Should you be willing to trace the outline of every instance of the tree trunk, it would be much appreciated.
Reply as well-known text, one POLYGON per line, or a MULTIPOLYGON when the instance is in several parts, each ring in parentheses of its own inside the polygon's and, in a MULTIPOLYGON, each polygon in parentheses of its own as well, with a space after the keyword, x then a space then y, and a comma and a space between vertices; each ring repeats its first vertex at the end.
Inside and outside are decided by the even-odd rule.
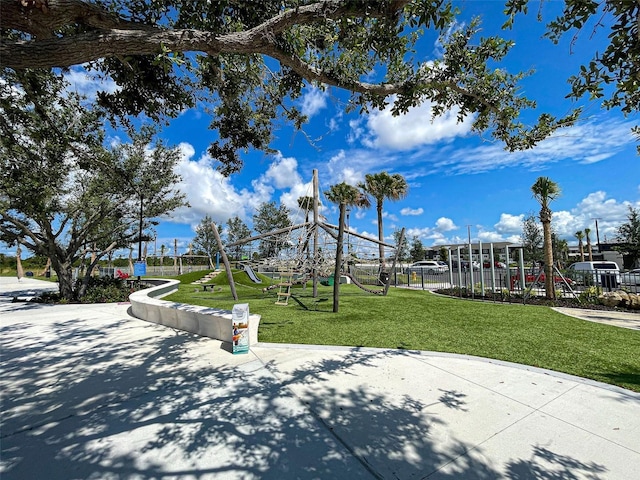
POLYGON ((344 227, 344 221, 346 205, 341 203, 339 207, 339 223, 336 252, 334 276, 333 297, 333 312, 338 314, 339 308, 339 300, 340 278, 342 258, 344 227))
POLYGON ((214 222, 212 222, 212 230, 216 239, 218 246, 219 251, 221 255, 225 268, 227 275, 231 292, 233 299, 237 301, 238 297, 236 292, 235 285, 231 269, 228 258, 224 249, 222 243, 219 233, 216 226, 214 222))
MULTIPOLYGON (((383 210, 383 206, 382 202, 378 202, 377 205, 378 229, 378 237, 380 242, 384 242, 383 223, 383 215, 382 217, 383 210)), ((379 243, 379 253, 380 269, 380 273, 382 273, 385 263, 385 250, 383 245, 379 243)))
POLYGON ((553 250, 552 243, 551 220, 551 212, 544 209, 540 211, 540 218, 543 226, 544 244, 545 293, 546 298, 551 299, 556 299, 553 269, 553 250))
POLYGON ((71 262, 67 262, 59 263, 54 260, 52 266, 57 275, 58 280, 59 294, 61 298, 71 302, 76 300, 74 291, 73 268, 71 262))

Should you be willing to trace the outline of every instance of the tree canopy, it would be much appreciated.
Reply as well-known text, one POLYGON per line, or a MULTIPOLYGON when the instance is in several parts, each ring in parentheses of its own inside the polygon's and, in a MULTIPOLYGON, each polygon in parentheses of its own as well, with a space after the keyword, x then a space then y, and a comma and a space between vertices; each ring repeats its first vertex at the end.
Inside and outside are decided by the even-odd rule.
MULTIPOLYGON (((385 171, 374 174, 365 174, 365 181, 360 183, 359 188, 363 191, 365 195, 375 198, 377 214, 378 237, 381 243, 384 239, 383 222, 383 204, 385 199, 396 201, 406 197, 408 190, 408 184, 403 176, 399 174, 392 174, 385 171)), ((384 246, 379 243, 379 253, 380 263, 384 265, 384 246)))
POLYGON ((152 219, 170 212, 184 204, 184 195, 176 191, 175 185, 181 178, 172 171, 179 158, 178 151, 157 143, 152 146, 153 130, 144 129, 136 134, 131 143, 118 143, 105 148, 101 118, 95 110, 85 107, 77 94, 64 93, 66 84, 60 76, 47 75, 45 83, 42 74, 22 73, 10 83, 0 82, 0 239, 10 244, 19 241, 36 254, 49 257, 58 276, 62 296, 72 301, 83 295, 86 284, 76 290, 72 282, 72 265, 89 251, 94 259, 89 272, 100 258, 117 248, 142 240, 144 231, 151 226, 152 219), (14 88, 19 83, 23 89, 14 88))
MULTIPOLYGON (((284 229, 292 226, 288 208, 282 204, 276 207, 276 201, 270 202, 263 202, 256 211, 253 216, 253 229, 259 234, 264 234, 276 230, 284 229)), ((261 239, 259 245, 259 254, 263 258, 275 257, 286 245, 288 235, 285 233, 273 235, 272 237, 261 239)))
MULTIPOLYGON (((457 107, 459 119, 472 115, 474 131, 488 131, 510 149, 526 148, 576 119, 579 112, 571 111, 563 119, 540 113, 537 123, 526 125, 520 120, 522 111, 535 108, 535 102, 522 95, 518 85, 524 74, 498 68, 514 43, 499 36, 480 36, 479 20, 456 25, 456 2, 443 0, 266 0, 258 2, 218 1, 211 2, 107 0, 96 2, 76 0, 0 0, 2 13, 0 55, 4 67, 14 70, 60 68, 81 65, 98 77, 112 79, 120 88, 99 94, 99 102, 116 118, 144 113, 154 119, 168 118, 197 103, 209 107, 212 112, 211 128, 219 133, 208 149, 212 157, 220 161, 220 170, 228 175, 242 168, 241 152, 251 148, 269 151, 274 119, 285 119, 299 128, 306 120, 291 100, 300 96, 304 86, 337 87, 352 92, 348 107, 365 110, 384 107, 394 95, 393 113, 399 114, 424 101, 433 101, 435 115, 457 107), (442 55, 428 60, 416 52, 416 43, 427 30, 440 36, 442 55)), ((549 23, 548 36, 554 41, 567 31, 584 27, 591 18, 607 18, 598 24, 612 29, 611 45, 572 79, 573 96, 603 96, 602 84, 616 85, 605 106, 621 106, 625 113, 637 110, 638 41, 635 35, 638 3, 625 1, 579 2, 567 0, 565 15, 549 23)), ((505 0, 505 27, 512 27, 518 14, 528 9, 528 0, 505 0)))
POLYGON ((626 262, 631 267, 637 267, 638 261, 640 258, 640 209, 634 208, 630 206, 627 221, 618 228, 617 236, 617 240, 621 245, 617 246, 617 250, 627 256, 626 262))
MULTIPOLYGON (((227 243, 234 243, 251 236, 251 231, 238 215, 233 217, 228 219, 226 226, 227 226, 227 243)), ((237 260, 241 260, 244 253, 246 253, 246 245, 241 244, 229 248, 229 252, 232 257, 237 260)))
POLYGON ((548 177, 538 177, 535 183, 530 187, 534 198, 538 201, 541 207, 539 217, 542 224, 543 234, 543 247, 545 267, 545 294, 548 299, 556 299, 553 271, 553 253, 552 230, 551 224, 552 218, 552 212, 549 206, 550 202, 558 198, 561 194, 561 188, 557 183, 548 177))
POLYGON ((533 260, 538 261, 542 259, 539 253, 543 245, 544 238, 542 228, 538 222, 535 214, 531 213, 524 218, 522 226, 522 242, 524 253, 524 261, 531 261, 533 260))
MULTIPOLYGON (((213 232, 213 220, 210 215, 206 215, 195 228, 196 234, 192 242, 195 252, 195 254, 208 256, 211 260, 218 251, 219 247, 214 233, 213 232)), ((219 234, 221 235, 223 230, 222 225, 217 225, 219 234)))

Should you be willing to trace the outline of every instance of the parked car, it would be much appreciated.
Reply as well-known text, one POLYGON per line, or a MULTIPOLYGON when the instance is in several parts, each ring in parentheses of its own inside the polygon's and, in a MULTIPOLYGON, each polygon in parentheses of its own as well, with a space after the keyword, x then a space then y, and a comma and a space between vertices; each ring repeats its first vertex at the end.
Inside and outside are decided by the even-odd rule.
POLYGON ((577 283, 587 285, 598 285, 615 288, 621 283, 621 279, 619 267, 615 262, 607 261, 587 261, 583 262, 577 262, 569 266, 567 270, 567 275, 577 283))
POLYGON ((640 269, 635 269, 620 274, 621 282, 626 285, 640 285, 640 269))
MULTIPOLYGON (((500 269, 504 269, 506 268, 506 264, 502 262, 496 261, 494 261, 494 268, 500 269)), ((491 263, 488 261, 484 261, 483 264, 483 268, 489 269, 491 267, 491 263)))
POLYGON ((438 261, 430 260, 422 260, 414 263, 408 267, 406 273, 410 274, 413 273, 426 273, 430 274, 443 273, 447 271, 449 266, 440 264, 438 261))
MULTIPOLYGON (((469 262, 467 261, 461 261, 461 266, 462 270, 467 271, 469 268, 469 262)), ((473 261, 472 264, 473 270, 477 270, 476 271, 480 269, 480 265, 478 261, 473 261)), ((453 260, 452 264, 454 269, 458 269, 458 262, 453 260)))
MULTIPOLYGON (((535 288, 544 288, 546 277, 544 272, 540 273, 538 278, 538 273, 532 272, 534 273, 525 273, 525 285, 534 287, 535 288)), ((568 276, 564 277, 556 276, 554 274, 554 286, 558 289, 562 289, 566 287, 565 282, 571 287, 575 282, 568 276)), ((520 287, 520 275, 518 271, 515 275, 511 276, 511 290, 513 290, 520 287)))

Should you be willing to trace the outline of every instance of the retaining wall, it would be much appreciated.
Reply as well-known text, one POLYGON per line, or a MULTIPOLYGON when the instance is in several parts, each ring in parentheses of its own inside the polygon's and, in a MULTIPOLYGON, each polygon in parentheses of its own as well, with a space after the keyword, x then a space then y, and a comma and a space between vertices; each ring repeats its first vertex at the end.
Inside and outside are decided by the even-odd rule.
MULTIPOLYGON (((227 342, 232 342, 232 311, 160 300, 165 296, 178 290, 179 280, 154 279, 152 280, 144 280, 148 283, 155 283, 156 286, 135 292, 130 295, 131 311, 134 316, 143 320, 227 342)), ((249 323, 249 337, 250 345, 255 345, 258 341, 258 328, 260 320, 260 315, 250 314, 249 323)))

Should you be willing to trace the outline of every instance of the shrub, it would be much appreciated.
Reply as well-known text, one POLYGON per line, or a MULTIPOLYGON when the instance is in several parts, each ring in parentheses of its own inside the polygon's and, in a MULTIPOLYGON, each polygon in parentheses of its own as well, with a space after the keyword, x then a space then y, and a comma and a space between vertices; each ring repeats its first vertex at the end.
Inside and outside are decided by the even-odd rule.
MULTIPOLYGON (((130 291, 126 284, 123 280, 117 278, 105 277, 95 278, 97 277, 90 277, 86 293, 80 300, 81 303, 107 303, 123 301, 127 301, 130 291)), ((78 288, 83 279, 78 279, 75 287, 78 288)))
POLYGON ((601 301, 597 298, 602 294, 601 288, 597 286, 590 286, 580 293, 579 300, 584 303, 598 304, 601 301))

